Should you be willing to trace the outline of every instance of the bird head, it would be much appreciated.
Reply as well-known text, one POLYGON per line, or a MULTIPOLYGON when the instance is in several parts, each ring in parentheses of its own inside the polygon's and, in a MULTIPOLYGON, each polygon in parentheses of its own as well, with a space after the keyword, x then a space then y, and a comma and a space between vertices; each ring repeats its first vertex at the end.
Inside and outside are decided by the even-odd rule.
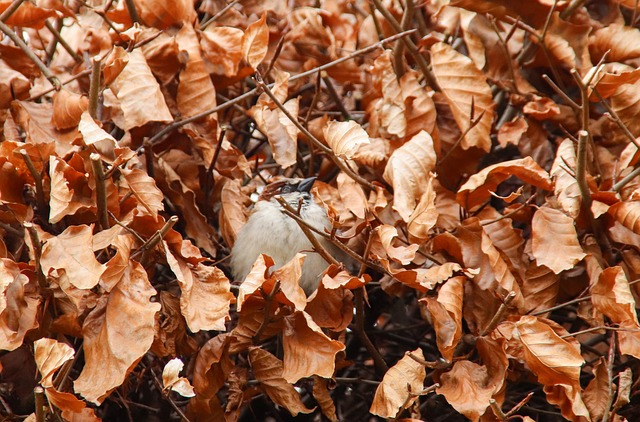
POLYGON ((306 179, 296 178, 286 178, 280 179, 267 185, 260 196, 259 200, 266 200, 276 202, 275 197, 279 196, 289 203, 292 207, 297 208, 302 204, 303 206, 310 201, 314 201, 310 191, 317 177, 311 177, 306 179))

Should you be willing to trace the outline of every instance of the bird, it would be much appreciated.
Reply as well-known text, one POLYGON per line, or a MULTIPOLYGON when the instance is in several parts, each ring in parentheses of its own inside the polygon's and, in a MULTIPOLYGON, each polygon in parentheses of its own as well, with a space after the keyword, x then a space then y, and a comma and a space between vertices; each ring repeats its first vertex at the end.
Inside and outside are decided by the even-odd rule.
MULTIPOLYGON (((274 270, 284 265, 300 253, 306 253, 299 284, 308 296, 316 290, 323 274, 329 264, 320 254, 314 251, 314 247, 295 220, 285 214, 282 206, 275 197, 280 196, 295 210, 299 210, 300 217, 311 226, 321 232, 331 231, 332 225, 324 208, 315 202, 311 189, 317 177, 303 178, 283 178, 269 184, 264 189, 246 223, 239 231, 231 252, 230 268, 235 280, 243 281, 248 274, 260 254, 266 254, 274 260, 274 270)), ((348 256, 328 240, 315 233, 314 234, 322 246, 338 260, 347 260, 348 256)))

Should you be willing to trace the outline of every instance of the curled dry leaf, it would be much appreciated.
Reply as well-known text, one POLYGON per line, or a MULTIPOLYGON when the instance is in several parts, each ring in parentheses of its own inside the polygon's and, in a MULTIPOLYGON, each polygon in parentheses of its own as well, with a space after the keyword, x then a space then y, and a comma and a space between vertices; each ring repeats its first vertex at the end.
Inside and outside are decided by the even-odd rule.
POLYGON ((484 114, 476 126, 470 130, 461 142, 462 148, 466 150, 472 147, 476 147, 488 152, 491 147, 490 133, 494 115, 494 104, 486 76, 476 68, 472 60, 456 51, 447 44, 439 42, 433 45, 430 50, 434 75, 453 113, 453 116, 461 131, 467 130, 472 122, 484 112, 484 114))
POLYGON ((303 311, 297 311, 291 315, 284 318, 283 346, 284 352, 282 377, 288 382, 292 384, 303 378, 315 375, 325 378, 330 378, 334 377, 336 355, 347 347, 342 342, 330 339, 313 320, 310 315, 303 311))
POLYGON ((225 322, 229 317, 230 302, 234 297, 230 290, 230 282, 219 268, 206 266, 199 263, 194 266, 178 254, 171 251, 169 246, 165 244, 167 262, 177 279, 182 293, 180 297, 180 306, 182 314, 185 318, 190 330, 196 332, 203 330, 211 330, 226 331, 225 322))
POLYGON ((63 89, 56 93, 53 98, 53 106, 52 125, 58 130, 62 130, 72 128, 78 126, 82 113, 88 109, 89 101, 87 97, 82 95, 71 92, 65 89, 63 89))
POLYGON ((440 289, 437 298, 427 296, 419 301, 425 303, 433 318, 432 318, 436 335, 438 349, 444 359, 450 362, 452 361, 455 349, 462 335, 462 310, 465 277, 455 277, 448 280, 440 289))
POLYGON ((409 220, 423 194, 428 188, 428 181, 430 177, 430 172, 434 169, 437 159, 432 138, 427 132, 421 131, 410 140, 391 154, 383 175, 384 179, 393 186, 394 192, 393 209, 397 211, 405 222, 409 220))
POLYGON ((154 336, 155 315, 160 309, 160 305, 149 300, 156 292, 149 282, 146 271, 139 263, 130 260, 121 280, 112 290, 108 296, 103 296, 86 318, 83 325, 85 365, 81 373, 74 383, 74 390, 88 400, 98 405, 118 386, 122 384, 126 377, 151 346, 154 336))
POLYGON ((118 99, 124 116, 124 130, 130 130, 135 127, 142 126, 150 122, 171 122, 173 119, 159 86, 148 65, 142 52, 138 48, 129 53, 127 64, 111 85, 111 89, 118 99))
POLYGON ((586 256, 582 249, 578 240, 576 231, 573 220, 560 211, 546 207, 541 207, 534 215, 532 223, 532 253, 539 265, 545 265, 557 274, 572 268, 586 256), (553 232, 553 236, 548 235, 553 232))
POLYGON ((471 176, 464 185, 459 188, 457 195, 457 201, 467 209, 470 210, 486 201, 491 196, 490 192, 495 192, 498 185, 512 176, 516 176, 524 182, 545 190, 552 190, 553 186, 548 173, 542 168, 530 157, 525 157, 492 165, 471 176))
POLYGON ((17 264, 8 258, 0 258, 0 347, 4 350, 12 350, 16 349, 22 345, 25 334, 30 330, 38 326, 37 315, 40 299, 35 297, 27 293, 27 286, 29 279, 26 275, 22 274, 17 264))
POLYGON ((186 378, 182 377, 179 377, 179 373, 183 370, 184 364, 180 358, 173 358, 164 367, 162 374, 163 385, 165 389, 170 389, 185 397, 194 397, 195 393, 194 389, 186 378))
POLYGON ((98 152, 102 160, 112 163, 115 158, 115 153, 114 151, 117 146, 117 141, 109 134, 98 125, 88 112, 84 111, 80 117, 78 125, 78 129, 82 136, 85 145, 94 147, 98 152))
POLYGON ((332 121, 327 123, 323 130, 325 140, 336 156, 347 159, 353 158, 356 152, 361 145, 365 145, 370 143, 368 133, 356 122, 352 120, 346 122, 332 121))
POLYGON ((618 334, 620 353, 631 355, 637 358, 640 357, 640 327, 636 311, 636 302, 630 290, 628 281, 623 270, 620 266, 606 268, 600 272, 596 283, 591 285, 590 289, 591 295, 591 300, 595 308, 606 316, 614 323, 619 325, 622 329, 618 334))
POLYGON ((563 211, 570 217, 574 219, 578 217, 582 201, 581 200, 582 196, 576 178, 571 172, 574 172, 576 168, 576 154, 573 143, 570 139, 565 139, 558 148, 556 157, 550 172, 550 174, 554 181, 554 192, 563 211))
MULTIPOLYGON (((422 392, 426 373, 425 367, 408 355, 406 355, 388 370, 376 391, 374 399, 370 409, 370 413, 386 418, 396 418, 399 413, 403 410, 410 407, 418 397, 417 393, 422 392)), ((419 348, 410 353, 419 359, 424 359, 422 350, 419 348)))
POLYGON ((256 378, 267 395, 277 404, 284 407, 294 416, 300 413, 310 413, 315 409, 308 409, 302 402, 299 395, 291 384, 286 381, 283 377, 283 363, 273 355, 266 351, 257 347, 251 347, 249 350, 249 361, 256 378))
POLYGON ((56 270, 59 276, 66 275, 71 283, 79 289, 90 289, 96 286, 106 269, 105 265, 99 263, 95 257, 92 246, 93 235, 91 226, 70 226, 58 236, 52 237, 45 242, 42 249, 41 265, 44 273, 48 274, 56 270))
POLYGON ((131 191, 138 201, 138 202, 146 212, 154 218, 158 218, 158 212, 164 210, 164 205, 163 203, 164 197, 163 193, 159 190, 153 178, 152 178, 144 171, 140 169, 125 169, 127 168, 121 170, 123 177, 131 191))
POLYGON ((258 21, 254 22, 247 27, 242 38, 242 57, 247 64, 253 69, 257 69, 259 64, 263 61, 266 55, 269 42, 269 29, 266 23, 266 12, 264 12, 258 21))

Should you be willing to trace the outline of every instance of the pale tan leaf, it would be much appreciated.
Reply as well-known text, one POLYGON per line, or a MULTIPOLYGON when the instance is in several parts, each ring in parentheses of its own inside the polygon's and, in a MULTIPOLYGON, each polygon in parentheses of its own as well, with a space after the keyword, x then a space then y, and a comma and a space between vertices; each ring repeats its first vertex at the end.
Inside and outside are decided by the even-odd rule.
POLYGON ((138 48, 129 53, 129 62, 111 85, 111 89, 119 100, 125 120, 124 130, 129 130, 135 127, 142 126, 150 122, 172 122, 173 118, 166 103, 157 81, 151 72, 143 54, 138 48))
MULTIPOLYGON (((376 391, 374 399, 369 411, 376 415, 387 418, 395 418, 401 410, 409 407, 414 403, 418 396, 410 394, 422 391, 426 374, 425 367, 406 354, 403 358, 387 371, 376 391)), ((422 350, 419 348, 410 353, 420 359, 424 359, 422 350)))
POLYGON ((640 201, 621 201, 609 207, 608 214, 612 215, 619 223, 636 234, 640 234, 640 201))
POLYGON ((515 176, 519 178, 523 181, 545 190, 552 190, 553 186, 548 173, 542 168, 530 157, 525 157, 492 165, 471 176, 459 189, 457 195, 457 201, 467 209, 472 209, 487 200, 491 196, 490 192, 495 192, 498 185, 510 177, 515 176))
POLYGON ((299 395, 291 384, 288 383, 283 377, 283 363, 273 355, 266 351, 257 347, 251 347, 249 350, 249 360, 255 376, 266 393, 274 403, 285 408, 294 416, 300 413, 311 413, 314 409, 308 409, 302 402, 299 395))
POLYGON ((472 121, 484 113, 478 124, 465 136, 461 143, 462 148, 466 150, 473 146, 489 152, 491 145, 490 135, 494 114, 494 104, 486 76, 476 68, 472 60, 456 51, 446 43, 439 42, 430 47, 434 75, 453 113, 455 119, 461 131, 468 129, 472 121))
POLYGON ((572 268, 586 256, 579 243, 573 219, 567 216, 560 211, 547 207, 541 207, 534 213, 532 224, 532 253, 539 265, 545 265, 557 274, 572 268))
POLYGON ((101 158, 110 163, 115 159, 115 154, 114 150, 118 145, 116 139, 100 127, 91 116, 88 112, 82 112, 78 126, 78 130, 82 135, 85 145, 92 146, 97 150, 101 157, 101 158))
POLYGON ((346 122, 332 121, 328 122, 323 130, 324 138, 336 156, 343 158, 349 159, 353 158, 355 153, 361 145, 370 143, 368 133, 356 122, 352 120, 346 122))
POLYGON ((42 269, 45 275, 55 270, 64 272, 74 286, 80 289, 90 289, 96 286, 107 267, 99 263, 95 257, 92 247, 92 226, 70 226, 60 234, 47 240, 43 246, 41 261, 42 269))
POLYGON ((575 177, 570 171, 575 172, 576 166, 576 154, 573 143, 570 139, 565 139, 559 146, 551 169, 550 174, 554 181, 554 192, 562 209, 574 220, 579 215, 581 204, 581 195, 579 186, 575 177))
POLYGON ((162 377, 164 389, 170 389, 185 397, 195 397, 195 391, 187 379, 178 375, 182 371, 184 364, 181 359, 176 357, 168 362, 165 366, 162 373, 162 377))
POLYGON ((269 28, 266 23, 266 13, 263 13, 259 20, 250 24, 245 31, 242 40, 242 56, 246 63, 254 69, 257 69, 258 65, 263 61, 267 53, 269 41, 269 28))
POLYGON ((68 345, 49 338, 43 338, 34 342, 34 354, 35 362, 42 377, 40 384, 46 388, 53 387, 53 377, 57 370, 67 361, 73 358, 75 354, 74 349, 68 345))
POLYGON ((427 132, 421 131, 410 140, 393 152, 384 171, 383 178, 394 187, 394 202, 393 209, 397 211, 405 222, 409 220, 417 205, 427 188, 430 177, 430 172, 435 168, 436 160, 436 155, 432 138, 427 132))
POLYGON ((420 299, 420 302, 426 303, 428 309, 432 316, 433 323, 436 334, 436 338, 438 349, 445 360, 451 362, 453 358, 455 349, 462 335, 462 311, 464 288, 464 278, 460 277, 456 277, 449 280, 440 288, 437 298, 427 297, 420 299))
POLYGON ((13 260, 6 258, 0 258, 0 348, 11 351, 16 349, 22 345, 26 332, 40 325, 37 319, 40 299, 33 294, 29 294, 28 288, 29 278, 21 273, 21 269, 13 260))
POLYGON ((420 243, 427 240, 429 236, 429 231, 436 225, 439 215, 436 206, 436 193, 433 186, 433 177, 429 177, 426 187, 416 207, 411 214, 407 223, 407 229, 410 241, 416 243, 420 243))

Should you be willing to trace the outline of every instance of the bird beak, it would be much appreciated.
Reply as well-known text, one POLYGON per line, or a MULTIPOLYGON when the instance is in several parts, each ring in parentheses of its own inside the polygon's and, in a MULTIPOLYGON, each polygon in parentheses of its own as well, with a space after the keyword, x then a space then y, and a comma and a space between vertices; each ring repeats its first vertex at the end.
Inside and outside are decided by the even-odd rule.
POLYGON ((311 189, 317 177, 311 177, 303 180, 298 184, 297 191, 302 192, 310 192, 311 189))

